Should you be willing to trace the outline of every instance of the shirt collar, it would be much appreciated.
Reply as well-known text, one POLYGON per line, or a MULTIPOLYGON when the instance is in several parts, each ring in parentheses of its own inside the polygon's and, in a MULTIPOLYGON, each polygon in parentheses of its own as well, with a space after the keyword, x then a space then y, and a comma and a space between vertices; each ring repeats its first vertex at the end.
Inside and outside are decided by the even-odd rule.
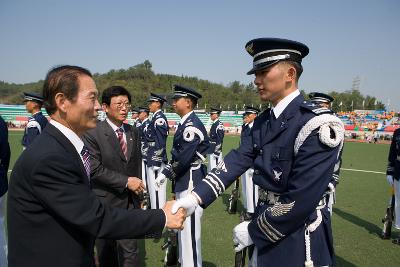
POLYGON ((180 121, 180 124, 183 125, 183 124, 186 120, 194 111, 193 110, 183 116, 180 121))
POLYGON ((59 130, 60 130, 63 135, 72 143, 79 155, 80 155, 84 145, 83 141, 79 137, 78 135, 69 128, 58 122, 52 119, 51 121, 50 119, 50 123, 59 130))
POLYGON ((140 122, 143 123, 145 122, 150 119, 148 117, 146 118, 142 121, 140 122))
POLYGON ((154 116, 159 112, 162 110, 160 109, 159 109, 153 113, 153 117, 154 116))
POLYGON ((274 111, 275 118, 278 118, 281 114, 291 102, 294 99, 299 95, 300 95, 300 92, 297 88, 296 90, 285 97, 274 107, 272 109, 273 113, 274 111))
POLYGON ((246 125, 250 128, 252 128, 252 127, 254 123, 254 121, 253 121, 250 123, 246 125))
POLYGON ((107 123, 111 126, 114 132, 115 132, 119 129, 123 129, 121 130, 125 131, 122 123, 121 127, 116 126, 112 121, 107 118, 106 119, 107 123))

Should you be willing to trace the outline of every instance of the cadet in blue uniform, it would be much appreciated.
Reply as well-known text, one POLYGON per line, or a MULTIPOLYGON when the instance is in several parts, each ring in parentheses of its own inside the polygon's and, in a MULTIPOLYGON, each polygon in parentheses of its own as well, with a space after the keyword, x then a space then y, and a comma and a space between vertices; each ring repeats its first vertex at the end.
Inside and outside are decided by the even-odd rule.
POLYGON ((140 127, 139 110, 138 108, 133 108, 131 111, 131 117, 133 121, 132 127, 133 126, 137 128, 140 127))
MULTIPOLYGON (((245 211, 243 215, 243 220, 251 220, 257 204, 258 200, 258 186, 253 183, 253 176, 254 170, 251 166, 242 176, 242 185, 243 203, 245 211)), ((250 106, 246 106, 245 111, 243 115, 244 123, 242 127, 240 144, 246 141, 244 139, 249 137, 251 132, 251 128, 253 127, 254 121, 260 111, 259 109, 250 106)))
MULTIPOLYGON (((333 209, 333 205, 336 201, 336 187, 339 182, 339 177, 341 164, 342 160, 341 159, 341 154, 339 158, 341 160, 339 161, 337 167, 335 164, 335 167, 331 182, 328 186, 329 186, 330 192, 329 190, 328 209, 329 210, 331 215, 332 215, 333 209)), ((335 99, 331 96, 327 94, 317 92, 313 92, 308 95, 311 102, 323 108, 331 109, 331 105, 334 100, 335 99)))
POLYGON ((224 127, 222 123, 219 119, 220 114, 222 110, 215 108, 211 108, 210 115, 210 117, 212 121, 212 125, 209 132, 210 144, 210 148, 208 152, 209 167, 209 171, 210 171, 218 165, 218 164, 222 159, 222 148, 224 135, 225 131, 224 127))
POLYGON ((148 119, 149 113, 149 109, 145 107, 140 107, 137 109, 138 113, 138 118, 137 123, 140 134, 141 145, 142 161, 142 179, 147 189, 148 180, 147 182, 147 154, 148 148, 147 139, 148 129, 150 122, 149 117, 148 119))
POLYGON ((155 183, 155 179, 162 170, 167 162, 166 146, 166 142, 168 135, 168 121, 161 109, 166 99, 159 95, 152 93, 149 99, 149 110, 153 113, 152 118, 147 129, 147 142, 148 146, 147 157, 147 179, 148 177, 147 189, 150 195, 151 207, 153 209, 158 209, 164 206, 166 199, 166 182, 160 189, 155 189, 154 185, 155 183))
POLYGON ((253 58, 253 67, 247 74, 255 74, 255 82, 261 101, 271 101, 273 109, 268 109, 258 116, 251 131, 251 138, 245 138, 239 148, 230 152, 219 165, 208 174, 198 186, 186 197, 177 201, 173 208, 173 212, 180 207, 185 208, 188 216, 199 204, 204 208, 211 204, 235 179, 249 168, 254 166, 253 182, 262 190, 252 221, 240 223, 234 230, 235 251, 239 251, 253 243, 255 247, 252 257, 252 266, 322 266, 335 264, 331 228, 331 219, 326 204, 326 194, 343 145, 344 133, 343 123, 328 109, 320 107, 304 99, 297 87, 298 79, 302 72, 301 60, 309 53, 308 47, 301 43, 284 39, 270 38, 261 38, 249 41, 246 45, 246 50, 253 58))
POLYGON ((7 266, 6 247, 6 241, 5 236, 6 236, 4 223, 5 207, 5 195, 8 189, 8 181, 7 177, 10 159, 11 151, 10 153, 10 148, 8 140, 8 130, 7 125, 0 115, 0 266, 7 266))
MULTIPOLYGON (((395 216, 394 225, 393 225, 396 229, 400 229, 400 180, 400 129, 398 129, 394 132, 391 144, 388 158, 387 175, 387 180, 389 185, 393 186, 394 190, 395 201, 394 212, 395 216)), ((393 243, 400 245, 400 238, 394 238, 393 243)))
MULTIPOLYGON (((181 118, 178 128, 174 136, 173 145, 171 153, 172 157, 171 161, 167 164, 161 175, 157 179, 157 185, 165 184, 166 177, 176 182, 174 190, 177 199, 185 198, 201 181, 205 177, 206 171, 206 167, 204 163, 207 151, 209 148, 209 141, 205 127, 193 110, 197 104, 197 100, 202 96, 193 89, 178 85, 174 85, 173 106, 176 112, 181 118)), ((192 215, 185 220, 184 229, 178 233, 179 253, 181 266, 189 266, 202 267, 201 246, 201 219, 203 212, 202 208, 198 208, 192 215)))
POLYGON ((22 146, 23 144, 24 149, 31 144, 36 137, 41 133, 47 124, 48 120, 44 116, 41 111, 41 109, 43 102, 43 97, 37 94, 33 93, 28 93, 24 92, 24 100, 27 111, 32 114, 29 118, 27 123, 22 141, 22 146))

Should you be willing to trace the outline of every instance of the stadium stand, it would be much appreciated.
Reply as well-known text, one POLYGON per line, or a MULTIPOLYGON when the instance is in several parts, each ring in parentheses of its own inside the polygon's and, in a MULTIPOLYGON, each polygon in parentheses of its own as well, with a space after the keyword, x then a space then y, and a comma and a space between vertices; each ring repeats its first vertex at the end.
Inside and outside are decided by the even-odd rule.
MULTIPOLYGON (((354 139, 363 139, 371 135, 373 131, 377 131, 380 139, 390 140, 393 133, 400 125, 399 115, 394 112, 389 112, 382 110, 356 110, 349 112, 338 112, 337 116, 342 120, 345 125, 346 133, 346 137, 354 139)), ((13 127, 22 128, 26 125, 27 120, 30 115, 25 109, 25 105, 6 105, 0 104, 0 113, 5 120, 13 127)), ((242 114, 235 114, 234 112, 226 111, 221 114, 220 119, 223 123, 227 132, 230 133, 239 133, 242 123, 242 114)), ((176 113, 165 113, 169 122, 169 126, 173 129, 178 125, 180 118, 176 113)), ((207 128, 211 127, 211 121, 208 114, 202 110, 201 111, 195 111, 200 119, 207 128)), ((101 112, 98 119, 105 119, 105 114, 101 112)), ((42 109, 43 114, 47 116, 46 110, 42 109)), ((127 122, 133 124, 132 120, 128 118, 127 122)))

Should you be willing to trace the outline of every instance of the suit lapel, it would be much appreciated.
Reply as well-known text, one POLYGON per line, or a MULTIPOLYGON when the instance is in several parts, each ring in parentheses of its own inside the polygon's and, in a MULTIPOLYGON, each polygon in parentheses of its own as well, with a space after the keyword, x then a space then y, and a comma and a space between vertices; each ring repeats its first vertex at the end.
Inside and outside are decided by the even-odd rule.
POLYGON ((90 188, 90 178, 87 177, 87 174, 80 155, 77 151, 74 146, 66 136, 54 126, 50 123, 48 123, 44 130, 45 131, 46 131, 58 141, 67 151, 69 153, 75 156, 80 167, 80 168, 82 175, 85 179, 83 179, 85 184, 87 184, 90 188))
POLYGON ((102 124, 101 124, 104 129, 104 134, 111 147, 118 151, 118 153, 122 160, 126 161, 125 155, 124 155, 122 151, 116 134, 113 130, 111 126, 109 125, 107 121, 103 121, 102 124))

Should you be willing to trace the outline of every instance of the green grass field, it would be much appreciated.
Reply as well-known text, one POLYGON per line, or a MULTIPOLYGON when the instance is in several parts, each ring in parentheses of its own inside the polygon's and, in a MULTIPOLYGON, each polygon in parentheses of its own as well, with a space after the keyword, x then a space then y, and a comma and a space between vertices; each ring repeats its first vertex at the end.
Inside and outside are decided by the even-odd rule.
MULTIPOLYGON (((393 245, 390 240, 381 240, 379 236, 382 225, 381 220, 384 215, 389 198, 389 188, 384 174, 379 174, 342 170, 339 185, 337 189, 337 202, 334 207, 333 220, 334 245, 336 254, 337 266, 400 266, 400 246, 393 245)), ((226 211, 226 204, 232 188, 228 188, 224 194, 204 212, 202 224, 202 244, 203 266, 208 267, 217 266, 228 267, 233 266, 234 253, 232 239, 232 229, 239 221, 239 215, 229 215, 226 211)), ((342 168, 385 172, 389 145, 357 143, 345 143, 342 168)), ((161 266, 164 255, 160 248, 164 240, 158 242, 147 240, 141 242, 143 260, 143 266, 161 266)), ((10 132, 10 143, 12 147, 12 153, 11 168, 22 150, 20 143, 22 132, 10 132)), ((238 137, 226 136, 224 143, 224 156, 231 149, 237 146, 239 141, 238 137)), ((172 138, 168 139, 168 149, 170 150, 172 138)), ((397 230, 395 236, 400 235, 397 230)), ((240 203, 239 210, 243 208, 240 203)))

